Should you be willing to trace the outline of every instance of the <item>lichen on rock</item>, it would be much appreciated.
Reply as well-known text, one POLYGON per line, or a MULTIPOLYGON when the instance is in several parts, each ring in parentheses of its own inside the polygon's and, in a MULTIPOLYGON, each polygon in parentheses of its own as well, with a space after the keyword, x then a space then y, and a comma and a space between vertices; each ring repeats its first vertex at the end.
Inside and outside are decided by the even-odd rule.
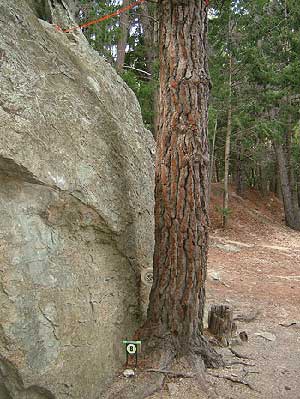
POLYGON ((38 19, 35 11, 23 0, 0 0, 1 27, 0 56, 0 246, 0 398, 61 399, 67 397, 92 399, 97 398, 123 360, 122 339, 131 336, 139 321, 141 304, 145 309, 149 288, 142 288, 142 299, 138 288, 141 270, 151 268, 153 244, 153 142, 151 134, 144 128, 138 103, 133 93, 111 67, 91 49, 80 31, 67 35, 57 31, 49 22, 38 19))

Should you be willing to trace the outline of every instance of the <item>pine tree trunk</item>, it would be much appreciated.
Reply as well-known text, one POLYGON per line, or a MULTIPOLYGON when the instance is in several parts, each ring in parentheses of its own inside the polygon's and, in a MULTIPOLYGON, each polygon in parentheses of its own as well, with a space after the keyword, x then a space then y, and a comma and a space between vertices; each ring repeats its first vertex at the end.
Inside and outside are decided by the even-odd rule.
POLYGON ((154 31, 155 33, 156 16, 151 14, 148 3, 142 3, 140 6, 141 10, 140 21, 143 29, 143 33, 145 50, 145 54, 147 69, 147 71, 153 75, 153 68, 154 62, 157 57, 157 47, 158 43, 155 40, 155 36, 154 31))
POLYGON ((293 229, 300 231, 300 210, 298 204, 295 204, 293 196, 293 192, 292 188, 290 184, 289 173, 289 167, 287 157, 284 150, 283 145, 278 143, 274 143, 274 145, 278 167, 280 178, 281 187, 284 206, 286 224, 293 229))
POLYGON ((219 169, 220 169, 219 163, 217 159, 218 158, 215 158, 214 163, 215 175, 215 179, 216 183, 219 183, 220 181, 220 173, 219 169))
POLYGON ((224 182, 223 205, 223 219, 222 223, 224 228, 226 228, 228 219, 229 195, 229 172, 230 152, 231 140, 232 118, 232 63, 231 40, 231 35, 232 31, 231 22, 231 2, 228 3, 229 8, 228 17, 228 21, 227 44, 229 53, 228 66, 228 101, 227 124, 226 139, 225 143, 224 166, 224 182))
MULTIPOLYGON (((120 36, 117 45, 117 51, 116 68, 119 72, 123 70, 125 59, 126 49, 128 37, 129 23, 129 11, 125 11, 127 12, 123 12, 120 16, 120 36)), ((125 7, 129 5, 130 4, 130 0, 123 0, 123 7, 125 7)))
MULTIPOLYGON (((227 127, 225 147, 225 151, 224 180, 224 184, 223 207, 223 227, 226 228, 228 219, 229 195, 229 176, 230 148, 231 136, 232 114, 231 96, 232 72, 232 58, 230 53, 229 60, 229 89, 228 104, 227 127)), ((230 27, 230 21, 229 24, 230 27)))
POLYGON ((237 195, 242 196, 244 190, 243 173, 243 148, 241 140, 241 131, 239 130, 237 134, 237 150, 236 171, 236 180, 235 178, 236 186, 236 191, 237 195))
POLYGON ((287 136, 286 145, 286 154, 288 169, 288 174, 290 189, 291 189, 292 201, 294 209, 298 209, 298 203, 297 186, 293 161, 292 156, 292 124, 290 121, 289 126, 289 128, 287 136))
POLYGON ((268 194, 269 188, 268 190, 269 184, 269 182, 265 173, 265 170, 263 165, 258 165, 258 188, 262 196, 266 196, 268 194))
POLYGON ((160 28, 160 113, 157 146, 155 204, 155 233, 154 278, 148 311, 148 324, 153 334, 160 337, 170 336, 179 352, 199 343, 203 329, 203 320, 208 241, 208 169, 207 108, 210 83, 207 62, 207 15, 205 1, 193 0, 162 0, 159 4, 160 28))
MULTIPOLYGON (((144 37, 145 53, 146 59, 147 71, 151 74, 152 80, 154 77, 154 64, 158 57, 158 39, 157 32, 158 28, 157 13, 157 6, 151 9, 149 3, 142 3, 141 6, 142 13, 140 17, 140 21, 143 29, 144 37)), ((159 103, 159 90, 160 89, 156 88, 153 97, 153 106, 154 110, 153 123, 153 135, 156 140, 158 125, 159 103)))
POLYGON ((210 153, 209 175, 209 185, 208 194, 209 204, 210 202, 211 184, 212 184, 214 168, 215 164, 215 159, 214 155, 215 151, 215 143, 217 131, 218 124, 218 120, 216 118, 216 121, 214 127, 213 139, 211 148, 210 153))

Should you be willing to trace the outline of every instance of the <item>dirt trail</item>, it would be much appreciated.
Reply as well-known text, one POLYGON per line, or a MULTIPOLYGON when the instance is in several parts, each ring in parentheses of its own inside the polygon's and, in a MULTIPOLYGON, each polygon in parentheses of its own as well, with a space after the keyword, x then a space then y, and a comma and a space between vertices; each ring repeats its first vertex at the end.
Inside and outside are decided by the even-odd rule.
MULTIPOLYGON (((207 291, 207 306, 218 303, 227 304, 233 308, 235 316, 242 320, 257 314, 253 321, 247 322, 241 320, 237 322, 239 332, 246 331, 250 340, 232 349, 253 360, 238 359, 226 348, 219 349, 228 362, 241 361, 252 365, 235 364, 223 370, 209 371, 208 379, 220 399, 300 399, 300 233, 284 227, 282 205, 275 197, 262 198, 252 190, 244 199, 232 194, 231 205, 233 210, 229 227, 226 231, 219 228, 221 218, 216 209, 217 205, 222 203, 219 187, 214 186, 211 210, 212 227, 211 232, 211 243, 209 253, 207 291), (251 386, 216 377, 209 374, 216 374, 242 380, 251 386)), ((151 399, 203 399, 208 397, 197 389, 192 379, 170 380, 165 385, 164 391, 153 395, 151 399)))
MULTIPOLYGON (((234 308, 235 314, 246 315, 259 311, 256 319, 250 323, 238 322, 238 330, 247 332, 250 341, 235 349, 254 359, 255 367, 236 367, 232 373, 241 376, 247 370, 251 372, 246 379, 258 392, 252 391, 248 387, 225 380, 211 381, 216 384, 216 389, 222 398, 256 398, 277 399, 281 398, 300 399, 300 258, 300 252, 290 248, 260 244, 249 247, 239 247, 239 251, 234 253, 225 248, 211 247, 209 261, 209 273, 219 276, 219 280, 208 278, 208 304, 217 303, 226 303, 234 308), (266 335, 267 339, 263 337, 259 333, 266 335)), ((300 244, 300 234, 298 234, 298 242, 297 249, 300 244)), ((224 348, 223 353, 229 352, 224 348)))
POLYGON ((294 247, 281 246, 264 244, 261 243, 257 244, 250 244, 243 242, 230 240, 226 240, 221 237, 216 236, 212 236, 211 239, 214 241, 225 244, 232 244, 241 247, 251 248, 256 247, 264 248, 287 252, 291 251, 300 253, 300 248, 294 247))

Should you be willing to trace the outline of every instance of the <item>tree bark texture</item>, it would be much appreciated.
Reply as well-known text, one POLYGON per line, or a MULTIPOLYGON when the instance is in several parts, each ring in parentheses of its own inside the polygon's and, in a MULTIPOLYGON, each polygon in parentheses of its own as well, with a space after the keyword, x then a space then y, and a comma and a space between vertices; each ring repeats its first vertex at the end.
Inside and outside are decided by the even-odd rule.
MULTIPOLYGON (((123 70, 125 58, 127 42, 128 38, 129 24, 130 21, 129 10, 120 14, 120 36, 117 45, 117 49, 116 68, 119 72, 123 70)), ((130 0, 124 0, 123 3, 123 7, 125 7, 129 5, 130 4, 130 0)))
POLYGON ((207 10, 204 0, 160 0, 159 5, 160 29, 160 112, 157 145, 155 203, 155 231, 154 278, 148 311, 148 323, 154 334, 162 337, 170 334, 178 348, 187 348, 200 338, 203 330, 203 319, 208 240, 208 170, 209 164, 207 132, 209 81, 207 61, 207 10))
POLYGON ((228 340, 233 336, 237 329, 236 325, 233 320, 233 311, 228 306, 224 305, 215 305, 211 307, 208 316, 208 330, 219 339, 224 338, 228 340))

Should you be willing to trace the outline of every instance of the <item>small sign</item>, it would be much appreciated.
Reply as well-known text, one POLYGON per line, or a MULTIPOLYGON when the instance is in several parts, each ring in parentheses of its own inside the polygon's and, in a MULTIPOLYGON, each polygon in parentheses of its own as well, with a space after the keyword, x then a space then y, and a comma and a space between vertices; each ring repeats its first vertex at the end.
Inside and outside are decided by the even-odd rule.
POLYGON ((146 268, 141 271, 141 281, 147 286, 151 287, 153 283, 153 268, 146 268))
POLYGON ((127 346, 125 346, 126 352, 126 367, 128 364, 129 356, 135 356, 135 367, 137 367, 138 349, 138 345, 142 346, 141 345, 141 341, 134 341, 125 340, 121 341, 127 346))

